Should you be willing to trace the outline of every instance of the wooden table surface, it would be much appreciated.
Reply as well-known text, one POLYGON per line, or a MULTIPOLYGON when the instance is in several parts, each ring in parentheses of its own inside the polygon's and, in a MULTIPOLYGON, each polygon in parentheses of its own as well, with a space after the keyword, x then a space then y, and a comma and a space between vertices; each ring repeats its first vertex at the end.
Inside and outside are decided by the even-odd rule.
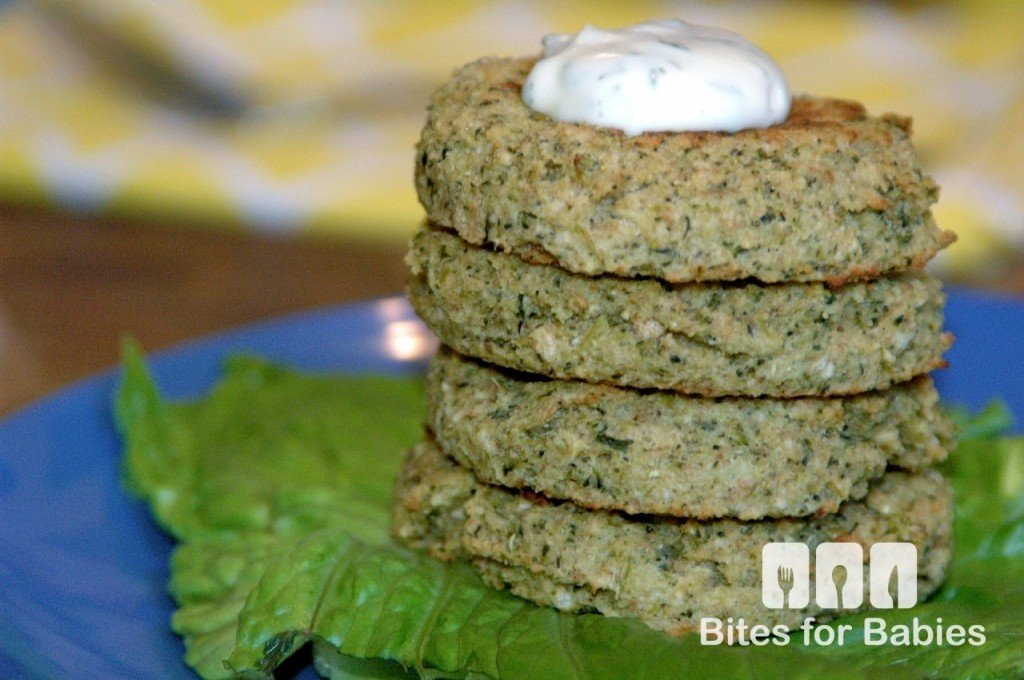
MULTIPOLYGON (((0 414, 6 413, 67 383, 117 363, 120 338, 132 334, 146 350, 154 350, 204 334, 295 311, 397 293, 404 285, 407 273, 402 261, 405 243, 381 245, 329 237, 286 238, 255 235, 226 229, 136 220, 92 218, 36 209, 0 207, 0 414)), ((999 277, 985 282, 985 286, 1024 295, 1024 258, 999 277)))
POLYGON ((8 412, 65 384, 116 364, 121 337, 132 335, 149 351, 219 330, 291 312, 401 292, 407 275, 402 259, 406 244, 376 245, 327 237, 290 238, 254 235, 219 227, 190 227, 172 224, 84 217, 30 209, 0 208, 0 414, 8 412))

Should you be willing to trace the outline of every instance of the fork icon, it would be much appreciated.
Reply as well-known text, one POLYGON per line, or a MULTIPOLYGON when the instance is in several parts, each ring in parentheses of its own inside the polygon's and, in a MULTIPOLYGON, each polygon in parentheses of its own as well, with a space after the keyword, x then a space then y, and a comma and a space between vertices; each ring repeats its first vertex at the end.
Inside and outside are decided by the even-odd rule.
POLYGON ((789 595, 794 586, 794 575, 792 567, 779 566, 777 573, 777 582, 783 594, 783 608, 789 608, 789 595))
POLYGON ((765 544, 762 550, 761 569, 762 603, 769 609, 800 609, 808 605, 810 596, 809 577, 810 552, 807 544, 796 542, 774 542, 765 544))

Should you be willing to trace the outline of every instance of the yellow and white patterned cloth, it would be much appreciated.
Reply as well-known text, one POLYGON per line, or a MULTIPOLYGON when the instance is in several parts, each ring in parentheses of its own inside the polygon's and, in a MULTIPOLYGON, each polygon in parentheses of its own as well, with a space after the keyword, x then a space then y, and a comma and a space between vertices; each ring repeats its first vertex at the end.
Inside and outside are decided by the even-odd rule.
POLYGON ((458 65, 479 56, 533 53, 546 32, 579 30, 585 22, 607 28, 666 16, 740 31, 773 55, 787 73, 793 91, 862 99, 874 113, 894 111, 914 116, 916 141, 927 167, 943 187, 937 218, 962 236, 946 265, 965 267, 1000 250, 1024 248, 1024 3, 1015 0, 900 4, 784 2, 516 2, 325 0, 0 0, 0 201, 52 203, 111 214, 195 217, 197 222, 235 224, 276 231, 322 230, 387 238, 405 238, 422 218, 411 184, 413 148, 429 94, 458 65))

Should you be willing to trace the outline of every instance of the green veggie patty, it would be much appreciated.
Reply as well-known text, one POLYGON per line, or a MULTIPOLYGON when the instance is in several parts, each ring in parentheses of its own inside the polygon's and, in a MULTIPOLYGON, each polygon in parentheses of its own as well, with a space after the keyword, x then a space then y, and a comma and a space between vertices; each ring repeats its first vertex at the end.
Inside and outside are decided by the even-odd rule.
POLYGON ((758 284, 754 283, 670 285, 656 280, 582 276, 554 266, 525 263, 517 257, 476 247, 449 232, 427 228, 415 235, 407 259, 413 275, 407 290, 414 309, 441 340, 461 353, 505 367, 553 377, 713 396, 733 395, 790 397, 852 394, 892 386, 943 364, 941 355, 952 339, 942 331, 944 297, 938 280, 916 271, 831 289, 819 283, 758 284))
POLYGON ((659 391, 640 391, 575 381, 549 380, 502 370, 442 349, 431 364, 427 382, 428 420, 441 448, 484 482, 508 487, 525 488, 587 507, 700 518, 729 516, 743 519, 820 514, 836 511, 843 501, 865 496, 870 482, 882 475, 888 465, 918 471, 944 459, 953 445, 953 427, 940 408, 932 381, 925 377, 886 390, 843 398, 700 398, 659 391))
POLYGON ((704 521, 654 517, 631 517, 613 512, 582 509, 569 502, 556 502, 533 493, 522 494, 478 482, 470 471, 455 464, 430 440, 413 447, 399 476, 393 509, 392 533, 397 540, 443 559, 469 559, 487 583, 541 604, 568 611, 597 611, 607 615, 636 617, 652 627, 675 635, 695 629, 701 617, 740 618, 770 625, 796 626, 807 616, 822 614, 813 598, 805 609, 768 609, 761 602, 761 549, 768 542, 793 541, 806 543, 812 552, 820 542, 855 541, 867 547, 878 541, 910 541, 918 547, 918 594, 922 599, 939 586, 951 556, 952 500, 948 483, 934 469, 921 473, 887 472, 862 500, 843 504, 838 512, 818 517, 745 522, 731 519, 704 521))
POLYGON ((653 133, 630 137, 615 129, 556 121, 525 106, 519 94, 534 58, 480 59, 461 68, 433 96, 417 150, 416 189, 429 218, 476 244, 491 244, 500 249, 590 275, 650 276, 674 282, 753 279, 764 281, 849 281, 921 266, 955 237, 937 227, 929 209, 939 193, 933 181, 923 173, 910 140, 910 119, 892 115, 870 117, 859 103, 807 97, 795 97, 789 119, 780 125, 730 134, 710 132, 653 133))

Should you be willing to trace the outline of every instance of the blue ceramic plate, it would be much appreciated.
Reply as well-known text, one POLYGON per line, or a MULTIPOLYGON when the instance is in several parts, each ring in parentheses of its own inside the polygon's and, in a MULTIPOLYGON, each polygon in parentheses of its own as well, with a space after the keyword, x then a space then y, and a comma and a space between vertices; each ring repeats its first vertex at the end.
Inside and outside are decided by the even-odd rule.
MULTIPOLYGON (((183 647, 167 626, 173 605, 166 591, 170 542, 152 523, 145 507, 123 492, 119 484, 119 444, 108 407, 118 379, 115 371, 72 385, 0 423, 0 678, 194 678, 182 661, 183 647)), ((308 371, 393 372, 420 371, 434 344, 402 299, 394 298, 303 314, 196 341, 153 356, 150 363, 164 392, 175 398, 198 396, 214 383, 225 355, 244 350, 308 371)), ((977 409, 999 397, 1009 405, 1019 423, 1024 419, 1024 303, 958 290, 950 294, 946 323, 959 339, 948 356, 952 367, 935 375, 944 400, 977 409)))

